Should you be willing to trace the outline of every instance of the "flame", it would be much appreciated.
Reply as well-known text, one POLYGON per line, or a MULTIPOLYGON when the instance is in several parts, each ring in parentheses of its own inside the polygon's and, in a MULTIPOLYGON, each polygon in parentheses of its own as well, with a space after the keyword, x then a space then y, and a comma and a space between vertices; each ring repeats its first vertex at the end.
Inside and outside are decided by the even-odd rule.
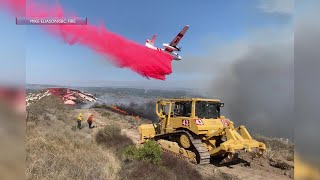
POLYGON ((120 109, 116 106, 112 106, 111 108, 116 111, 122 114, 128 115, 129 114, 125 111, 120 109))
POLYGON ((114 106, 111 106, 111 109, 121 114, 125 115, 130 116, 137 120, 140 120, 140 116, 132 114, 131 115, 127 112, 126 111, 121 109, 116 106, 112 105, 114 106))

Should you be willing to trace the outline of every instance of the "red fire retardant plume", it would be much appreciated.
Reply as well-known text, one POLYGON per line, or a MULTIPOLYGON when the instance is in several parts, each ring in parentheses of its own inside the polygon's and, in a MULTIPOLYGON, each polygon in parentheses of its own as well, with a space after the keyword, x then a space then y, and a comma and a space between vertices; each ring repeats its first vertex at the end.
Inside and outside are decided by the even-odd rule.
MULTIPOLYGON (((129 68, 135 72, 145 77, 165 80, 165 76, 172 73, 172 67, 171 65, 173 57, 163 52, 150 49, 109 31, 104 27, 99 27, 89 24, 87 25, 40 25, 43 29, 52 34, 63 39, 65 43, 72 45, 77 44, 83 45, 106 57, 119 67, 129 68)), ((25 13, 25 17, 76 17, 65 13, 62 7, 57 3, 53 6, 38 3, 31 0, 28 0, 26 6, 26 0, 0 0, 0 4, 8 9, 16 15, 20 16, 25 13)))

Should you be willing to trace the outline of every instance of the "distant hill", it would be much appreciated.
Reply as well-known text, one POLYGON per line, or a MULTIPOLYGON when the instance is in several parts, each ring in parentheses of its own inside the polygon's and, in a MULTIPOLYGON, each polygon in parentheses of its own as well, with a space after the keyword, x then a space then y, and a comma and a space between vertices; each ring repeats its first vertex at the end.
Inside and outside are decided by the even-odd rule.
POLYGON ((65 87, 67 86, 64 86, 56 85, 42 84, 26 84, 25 88, 28 89, 42 89, 52 87, 62 87, 60 88, 65 87))
POLYGON ((80 87, 52 85, 27 84, 26 86, 27 92, 34 92, 35 90, 51 88, 65 88, 76 89, 82 91, 88 92, 98 97, 101 96, 105 95, 106 93, 117 94, 120 96, 126 95, 137 96, 147 98, 154 98, 159 97, 168 98, 189 97, 208 97, 206 92, 196 91, 197 90, 184 89, 186 90, 180 89, 158 89, 154 88, 150 89, 145 88, 115 87, 80 87))

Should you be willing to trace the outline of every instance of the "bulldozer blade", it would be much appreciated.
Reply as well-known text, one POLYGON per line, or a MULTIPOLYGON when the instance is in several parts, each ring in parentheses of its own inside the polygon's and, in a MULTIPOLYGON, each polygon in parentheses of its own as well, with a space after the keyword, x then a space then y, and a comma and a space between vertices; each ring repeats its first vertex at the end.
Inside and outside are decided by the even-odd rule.
POLYGON ((237 152, 236 154, 228 153, 224 159, 219 163, 222 164, 228 163, 235 160, 239 158, 237 152))
POLYGON ((264 156, 264 151, 259 149, 260 150, 256 149, 252 152, 252 158, 259 158, 264 156))

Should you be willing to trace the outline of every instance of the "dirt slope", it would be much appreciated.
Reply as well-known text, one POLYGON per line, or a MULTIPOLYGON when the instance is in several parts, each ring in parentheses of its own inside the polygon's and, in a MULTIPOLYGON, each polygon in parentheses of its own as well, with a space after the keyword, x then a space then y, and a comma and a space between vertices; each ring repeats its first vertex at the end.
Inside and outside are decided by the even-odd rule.
POLYGON ((218 169, 225 173, 232 175, 239 178, 239 179, 254 180, 258 180, 256 179, 263 180, 267 180, 272 179, 283 180, 290 179, 290 178, 284 175, 280 175, 275 173, 269 172, 268 171, 268 170, 252 168, 244 167, 238 166, 240 165, 236 165, 230 168, 228 167, 218 167, 218 169))

